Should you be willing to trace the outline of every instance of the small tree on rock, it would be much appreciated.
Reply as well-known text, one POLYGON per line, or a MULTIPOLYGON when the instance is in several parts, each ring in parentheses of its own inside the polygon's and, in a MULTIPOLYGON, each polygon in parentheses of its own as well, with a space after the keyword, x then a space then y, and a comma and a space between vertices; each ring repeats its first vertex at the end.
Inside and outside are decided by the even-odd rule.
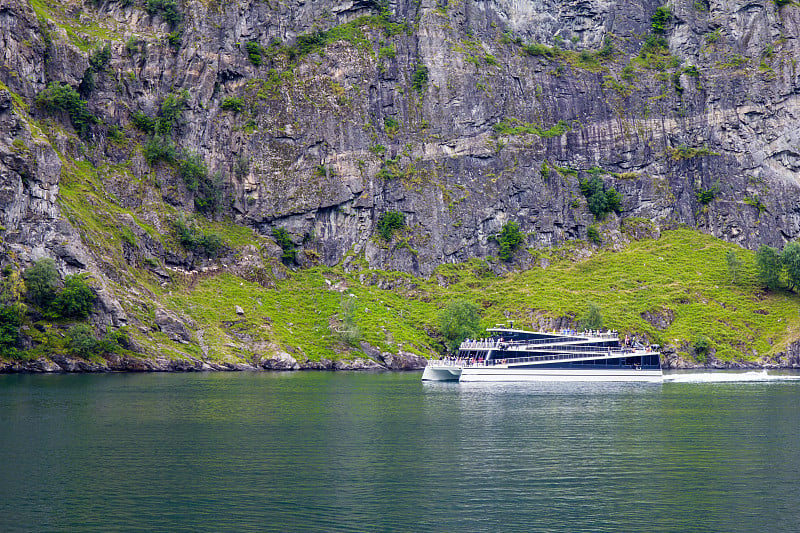
POLYGON ((340 306, 342 323, 342 328, 339 333, 343 341, 354 346, 361 340, 362 334, 355 315, 357 305, 356 298, 351 296, 343 296, 340 306))
POLYGON ((60 277, 56 268, 55 261, 49 258, 44 258, 39 260, 32 266, 24 271, 24 276, 28 299, 33 303, 44 309, 47 308, 56 297, 56 288, 60 277))
POLYGON ((475 304, 463 299, 456 299, 450 301, 446 307, 440 311, 438 319, 440 331, 444 337, 449 352, 456 352, 463 340, 469 337, 475 337, 479 336, 482 330, 479 309, 475 304))
POLYGON ((499 256, 503 261, 510 262, 513 258, 513 254, 521 245, 524 241, 524 236, 520 231, 519 226, 516 222, 510 221, 503 225, 500 233, 497 238, 500 246, 499 256))
POLYGON ((765 245, 761 245, 756 254, 757 275, 760 282, 768 289, 773 290, 779 287, 781 270, 782 268, 780 252, 775 248, 765 245))
POLYGON ((800 288, 800 243, 794 241, 787 244, 781 254, 781 263, 786 269, 788 285, 790 289, 797 290, 800 288))
POLYGON ((738 273, 741 267, 741 263, 736 254, 733 250, 729 250, 726 254, 726 260, 729 274, 731 278, 731 282, 735 285, 738 273))
POLYGON ((601 329, 603 326, 603 319, 600 307, 595 302, 589 302, 587 309, 580 322, 583 328, 588 329, 601 329))
POLYGON ((64 281, 65 286, 58 294, 50 306, 51 313, 58 318, 72 318, 83 319, 87 317, 92 309, 95 296, 85 279, 85 275, 74 275, 72 276, 67 276, 64 281))

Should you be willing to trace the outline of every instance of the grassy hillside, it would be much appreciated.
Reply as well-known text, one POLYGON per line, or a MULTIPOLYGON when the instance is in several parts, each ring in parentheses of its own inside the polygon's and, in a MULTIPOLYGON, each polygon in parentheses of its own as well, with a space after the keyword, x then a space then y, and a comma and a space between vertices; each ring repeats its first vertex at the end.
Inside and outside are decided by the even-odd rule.
POLYGON ((694 342, 705 335, 719 360, 748 359, 779 352, 799 336, 798 297, 790 293, 764 294, 754 281, 753 253, 691 230, 665 231, 659 239, 633 242, 620 251, 599 250, 587 259, 576 260, 567 248, 538 253, 550 266, 501 276, 494 275, 485 261, 474 260, 464 264, 443 266, 429 281, 400 273, 364 269, 346 274, 341 268, 320 267, 294 272, 269 289, 228 274, 206 278, 191 289, 174 291, 163 299, 172 308, 181 310, 206 329, 205 339, 214 355, 247 351, 247 342, 234 342, 245 335, 285 347, 302 359, 303 355, 311 359, 352 357, 357 350, 347 346, 336 332, 341 320, 343 298, 357 299, 355 318, 366 342, 388 351, 406 350, 425 355, 442 348, 437 329, 437 313, 451 298, 465 298, 481 306, 486 326, 512 319, 518 327, 538 327, 540 317, 581 317, 590 301, 600 305, 608 328, 639 335, 663 345, 673 345, 687 357, 694 342), (743 264, 736 284, 732 284, 725 261, 725 252, 734 248, 743 264), (661 331, 643 317, 655 315, 670 317, 671 323, 661 331), (244 317, 235 314, 235 305, 243 307, 244 317), (241 344, 240 350, 229 344, 241 344))

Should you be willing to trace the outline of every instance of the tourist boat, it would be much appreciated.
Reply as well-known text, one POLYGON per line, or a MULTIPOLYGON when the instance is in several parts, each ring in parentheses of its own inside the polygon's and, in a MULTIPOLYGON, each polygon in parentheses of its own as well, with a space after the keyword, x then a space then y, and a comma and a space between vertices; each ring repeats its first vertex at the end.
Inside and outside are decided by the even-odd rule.
POLYGON ((646 346, 626 338, 623 343, 616 332, 562 330, 558 332, 534 332, 515 329, 498 327, 487 329, 491 337, 484 339, 468 339, 461 343, 457 357, 429 360, 421 379, 426 381, 495 382, 530 381, 619 381, 660 382, 663 377, 657 345, 646 346))

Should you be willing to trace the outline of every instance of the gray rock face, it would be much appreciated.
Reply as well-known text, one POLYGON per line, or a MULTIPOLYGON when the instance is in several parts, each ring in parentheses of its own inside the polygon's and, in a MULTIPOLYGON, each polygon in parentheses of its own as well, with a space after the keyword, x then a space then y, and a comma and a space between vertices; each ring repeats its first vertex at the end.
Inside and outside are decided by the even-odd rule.
POLYGON ((155 322, 160 331, 167 335, 170 339, 179 342, 187 343, 192 340, 192 336, 189 330, 181 319, 175 314, 162 308, 155 309, 155 322))
POLYGON ((283 371, 300 369, 300 366, 296 360, 289 354, 281 351, 270 355, 268 358, 261 361, 261 367, 268 370, 279 370, 283 371))
MULTIPOLYGON (((154 114, 169 91, 189 90, 188 106, 173 135, 179 147, 189 147, 224 177, 231 216, 267 234, 276 226, 286 227, 300 248, 299 261, 341 262, 348 251, 363 253, 371 265, 428 275, 437 264, 497 253, 496 244, 489 239, 509 219, 519 222, 531 245, 545 246, 584 236, 593 219, 577 187, 593 167, 624 196, 621 217, 645 217, 664 227, 684 223, 749 247, 782 244, 800 233, 798 78, 792 59, 798 55, 799 10, 792 6, 779 9, 772 2, 707 4, 686 1, 672 4, 662 62, 639 57, 657 3, 566 2, 493 0, 487 3, 441 4, 404 2, 392 4, 391 21, 408 23, 407 30, 386 34, 375 18, 358 26, 366 41, 331 40, 322 55, 318 46, 289 63, 281 48, 318 29, 327 30, 373 14, 370 3, 270 3, 245 1, 216 5, 187 1, 180 48, 170 48, 156 37, 170 30, 161 17, 115 3, 83 8, 82 16, 101 20, 115 31, 110 66, 99 74, 88 107, 109 124, 127 125, 132 109, 154 114), (388 244, 374 237, 378 216, 389 209, 405 212, 408 229, 388 244), (551 136, 499 133, 492 127, 506 118, 548 129, 561 120, 570 127, 564 134, 551 136), (525 53, 527 42, 566 49, 558 58, 525 53), (245 46, 250 41, 263 46, 262 65, 249 62, 245 46), (236 113, 221 108, 223 98, 243 98, 244 112, 236 113), (428 82, 412 88, 412 76, 418 64, 427 66, 428 82), (716 197, 708 206, 698 202, 698 192, 716 189, 716 197), (609 58, 591 59, 605 42, 614 47, 609 58), (131 36, 147 45, 127 47, 131 36), (577 169, 577 175, 556 171, 555 167, 577 169)), ((49 228, 60 216, 56 203, 61 161, 46 140, 35 139, 5 93, 0 93, 3 224, 9 229, 6 242, 18 242, 62 258, 65 264, 80 269, 93 262, 78 246, 57 246, 49 228), (15 139, 22 140, 29 150, 11 151, 15 139)), ((72 45, 56 24, 41 26, 26 3, 7 1, 1 23, 9 70, 0 72, 4 84, 29 101, 50 79, 77 85, 88 65, 88 56, 72 45)), ((167 174, 157 172, 169 201, 191 211, 193 194, 167 174)), ((116 162, 128 160, 136 177, 150 171, 138 155, 107 149, 104 157, 116 162)), ((122 187, 114 191, 133 208, 138 200, 122 187)), ((613 214, 606 231, 617 231, 613 214)))

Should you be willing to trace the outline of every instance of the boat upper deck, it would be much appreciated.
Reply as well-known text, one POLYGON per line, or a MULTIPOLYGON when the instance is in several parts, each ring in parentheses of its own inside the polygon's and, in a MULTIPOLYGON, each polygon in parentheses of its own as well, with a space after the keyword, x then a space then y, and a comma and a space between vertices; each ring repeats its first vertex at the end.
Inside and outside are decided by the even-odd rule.
POLYGON ((500 333, 511 333, 511 336, 501 336, 484 339, 468 339, 461 343, 459 349, 466 351, 479 351, 500 350, 525 351, 537 349, 551 348, 566 349, 572 346, 579 346, 583 349, 597 348, 598 350, 605 351, 607 347, 620 347, 619 335, 615 332, 584 332, 580 334, 566 329, 564 333, 554 332, 527 332, 519 330, 508 330, 490 329, 489 331, 500 333))

